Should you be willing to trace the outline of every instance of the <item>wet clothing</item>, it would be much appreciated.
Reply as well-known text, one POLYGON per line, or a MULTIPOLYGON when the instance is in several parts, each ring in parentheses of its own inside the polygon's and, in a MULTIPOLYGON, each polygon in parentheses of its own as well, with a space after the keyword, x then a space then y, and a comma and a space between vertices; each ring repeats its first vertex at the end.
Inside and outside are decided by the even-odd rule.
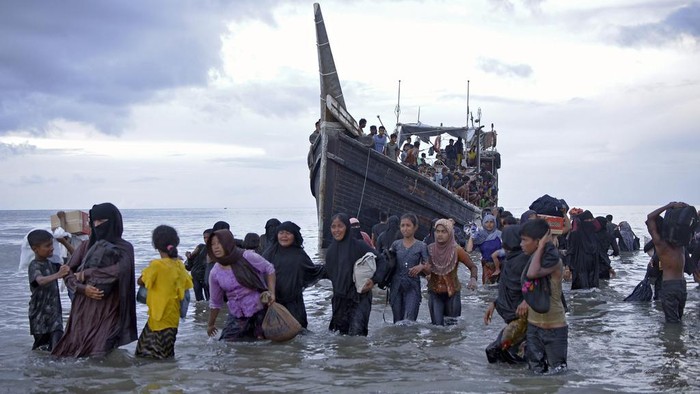
POLYGON ((222 330, 219 340, 228 341, 237 341, 249 339, 263 339, 264 337, 262 325, 267 308, 263 308, 249 317, 237 317, 231 314, 228 317, 225 326, 222 330))
POLYGON ((687 297, 686 283, 685 279, 679 279, 677 280, 664 280, 663 283, 661 293, 662 306, 667 324, 668 323, 680 323, 682 318, 687 297))
POLYGON ((619 249, 616 240, 608 233, 606 228, 607 220, 602 217, 597 217, 596 220, 598 223, 597 229, 595 235, 598 240, 601 253, 599 253, 600 257, 599 262, 600 267, 599 270, 599 278, 606 280, 610 279, 611 262, 607 252, 612 246, 613 252, 613 256, 619 256, 619 249))
POLYGON ((429 301, 429 309, 432 324, 444 326, 447 323, 451 323, 461 316, 461 291, 457 291, 451 295, 447 293, 437 293, 430 290, 428 291, 429 301))
POLYGON ((198 244, 196 251, 197 253, 188 258, 185 263, 185 268, 191 273, 193 285, 194 293, 196 301, 209 300, 208 277, 204 275, 208 274, 207 265, 207 256, 208 252, 205 244, 198 244))
POLYGON ((571 231, 569 234, 569 248, 567 254, 567 264, 570 268, 572 273, 572 279, 571 290, 580 289, 597 288, 599 285, 601 265, 605 268, 605 263, 610 261, 603 256, 606 252, 601 247, 597 237, 595 235, 597 223, 589 211, 586 211, 580 215, 574 217, 571 231))
POLYGON ((403 239, 394 241, 390 249, 396 252, 396 257, 397 265, 391 281, 391 287, 389 296, 393 314, 394 323, 403 320, 416 321, 421 300, 421 291, 420 276, 413 277, 409 276, 409 270, 418 265, 429 260, 427 246, 421 241, 417 240, 408 248, 404 247, 403 239))
POLYGON ((496 310, 506 323, 509 323, 517 318, 516 312, 517 308, 523 300, 521 280, 524 268, 528 265, 529 256, 523 253, 522 250, 508 251, 505 261, 501 264, 501 272, 498 287, 498 295, 495 301, 496 310))
POLYGON ((162 330, 156 331, 150 329, 148 322, 144 327, 138 340, 135 352, 136 356, 140 357, 158 359, 168 359, 173 358, 175 354, 174 351, 177 333, 178 329, 175 327, 167 328, 162 330))
POLYGON ((34 260, 29 264, 28 271, 28 276, 31 294, 29 305, 29 315, 30 334, 34 336, 35 340, 32 350, 49 345, 47 350, 51 350, 58 342, 63 334, 62 309, 58 284, 57 280, 52 281, 41 286, 35 281, 39 277, 45 277, 53 275, 58 272, 58 267, 54 264, 47 260, 42 261, 34 260))
POLYGON ((90 240, 82 243, 72 256, 68 263, 72 272, 64 279, 67 288, 75 293, 69 318, 66 327, 65 334, 51 353, 56 356, 66 357, 103 356, 115 348, 135 341, 137 336, 135 298, 136 290, 135 283, 134 250, 130 243, 122 239, 123 223, 121 213, 112 203, 96 204, 90 211, 90 221, 91 231, 90 240), (89 249, 100 240, 104 240, 114 245, 119 251, 119 260, 112 265, 101 268, 85 268, 83 260, 87 257, 89 249), (99 300, 91 299, 84 294, 88 283, 111 281, 115 282, 112 291, 99 300), (84 276, 84 283, 77 281, 74 272, 82 272, 84 276), (98 226, 94 226, 94 220, 108 220, 98 226))
POLYGON ((619 228, 615 229, 612 234, 615 239, 617 239, 618 244, 618 248, 620 252, 627 252, 636 251, 640 249, 640 241, 638 237, 634 234, 629 223, 623 221, 619 224, 619 228))
POLYGON ((368 291, 355 297, 349 298, 337 296, 333 296, 332 301, 332 317, 329 326, 329 330, 337 332, 344 335, 363 336, 368 336, 368 331, 369 317, 371 310, 372 292, 368 291))
MULTIPOLYGON (((239 318, 250 317, 264 308, 260 300, 260 295, 261 291, 244 286, 238 279, 232 268, 228 269, 219 263, 216 263, 210 274, 210 308, 220 309, 224 303, 224 293, 228 299, 227 303, 229 314, 239 318)), ((264 283, 262 276, 275 273, 274 266, 266 260, 252 251, 248 250, 243 252, 243 256, 256 272, 260 278, 260 282, 264 283)))
POLYGON ((148 328, 155 332, 171 328, 178 328, 180 317, 180 304, 185 296, 185 292, 193 287, 192 279, 180 260, 172 258, 154 259, 142 272, 141 278, 148 293, 147 297, 148 315, 148 328))
MULTIPOLYGON (((333 217, 340 220, 346 227, 345 236, 340 240, 333 240, 326 253, 326 260, 321 277, 331 281, 333 288, 332 309, 332 316, 329 326, 329 330, 351 335, 367 335, 368 330, 369 316, 371 309, 371 291, 361 294, 357 292, 353 279, 354 263, 368 252, 376 253, 377 252, 364 242, 353 237, 348 214, 339 214, 333 217)), ((375 284, 379 282, 385 277, 387 266, 384 258, 381 254, 376 257, 376 270, 372 280, 375 284)))
POLYGON ((550 329, 544 329, 532 324, 528 324, 526 339, 527 343, 526 350, 527 361, 530 369, 536 373, 553 373, 567 370, 568 337, 568 326, 550 329))
POLYGON ((276 275, 276 286, 275 293, 276 301, 286 308, 305 329, 308 325, 307 315, 302 290, 318 281, 323 271, 323 266, 314 264, 302 247, 303 242, 298 225, 291 222, 286 222, 278 225, 278 231, 284 230, 293 234, 295 239, 294 243, 287 247, 283 247, 275 240, 263 255, 265 259, 271 262, 275 269, 276 275))

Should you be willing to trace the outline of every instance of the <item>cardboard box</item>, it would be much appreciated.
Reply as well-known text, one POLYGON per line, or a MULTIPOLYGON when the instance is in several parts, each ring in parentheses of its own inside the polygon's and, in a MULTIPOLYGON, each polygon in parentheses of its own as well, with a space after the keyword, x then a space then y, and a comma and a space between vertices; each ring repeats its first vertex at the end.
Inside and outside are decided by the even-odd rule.
POLYGON ((545 215, 537 215, 538 217, 546 220, 549 225, 552 235, 560 235, 563 233, 564 225, 564 218, 560 217, 545 215))
MULTIPOLYGON (((65 214, 66 225, 64 229, 67 232, 73 234, 84 234, 89 235, 90 233, 89 217, 88 213, 81 211, 66 211, 65 214)), ((58 216, 55 214, 51 216, 51 228, 54 229, 61 226, 58 216)))

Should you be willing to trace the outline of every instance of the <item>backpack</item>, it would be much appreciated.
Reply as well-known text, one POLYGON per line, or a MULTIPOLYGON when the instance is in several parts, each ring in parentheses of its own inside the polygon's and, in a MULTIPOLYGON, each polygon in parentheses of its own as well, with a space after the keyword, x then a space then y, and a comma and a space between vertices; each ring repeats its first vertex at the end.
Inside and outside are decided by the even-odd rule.
POLYGON ((681 246, 685 247, 689 245, 698 224, 698 215, 696 209, 692 206, 684 206, 686 207, 668 209, 665 214, 662 226, 662 238, 668 242, 676 246, 681 246))
POLYGON ((568 212, 568 204, 562 199, 558 199, 549 195, 545 194, 545 195, 535 200, 529 207, 530 210, 534 210, 537 214, 553 216, 562 217, 561 209, 565 207, 568 212))
POLYGON ((378 287, 382 289, 386 289, 390 286, 392 278, 396 270, 397 263, 396 252, 390 248, 382 250, 382 254, 386 262, 387 268, 386 272, 383 278, 377 283, 378 287))

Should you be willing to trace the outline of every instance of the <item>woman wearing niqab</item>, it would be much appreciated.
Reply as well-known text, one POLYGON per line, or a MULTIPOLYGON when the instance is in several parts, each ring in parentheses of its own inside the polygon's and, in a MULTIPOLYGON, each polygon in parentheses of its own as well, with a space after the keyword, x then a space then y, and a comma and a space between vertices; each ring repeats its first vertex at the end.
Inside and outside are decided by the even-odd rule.
POLYGON ((597 288, 599 285, 599 277, 601 262, 603 260, 600 243, 595 232, 601 230, 599 222, 595 220, 591 212, 587 210, 582 213, 572 218, 572 229, 569 234, 567 255, 568 265, 572 274, 571 290, 580 289, 597 288))
POLYGON ((366 336, 368 332, 369 317, 372 297, 371 287, 385 276, 386 270, 386 263, 381 254, 375 258, 377 268, 373 277, 367 282, 363 293, 358 293, 353 280, 353 271, 355 262, 369 252, 376 254, 376 251, 361 240, 354 238, 352 234, 349 216, 342 213, 334 215, 331 221, 331 232, 334 233, 334 238, 327 251, 322 277, 331 281, 333 287, 332 308, 332 317, 328 329, 342 334, 366 336))
POLYGON ((307 315, 303 295, 303 290, 317 281, 322 273, 324 267, 320 265, 314 265, 310 258, 303 248, 303 240, 299 226, 292 222, 288 221, 276 226, 276 235, 273 242, 263 255, 264 258, 273 264, 276 274, 276 301, 285 307, 305 329, 308 325, 307 315), (283 231, 292 234, 293 239, 289 245, 282 245, 288 241, 280 236, 283 231))
POLYGON ((123 223, 120 211, 112 203, 104 203, 93 206, 90 212, 91 233, 89 242, 83 242, 72 256, 68 264, 71 268, 71 272, 65 279, 66 286, 75 293, 64 336, 51 353, 56 356, 66 357, 103 356, 115 348, 132 342, 137 339, 135 300, 135 274, 133 245, 122 239, 123 223), (117 258, 112 260, 92 263, 90 259, 105 242, 118 251, 117 258), (111 290, 99 290, 97 283, 111 283, 111 290))
POLYGON ((264 253, 267 249, 275 240, 277 236, 276 227, 282 223, 276 218, 271 218, 266 222, 265 227, 265 232, 260 238, 260 244, 259 249, 264 253))
POLYGON ((627 252, 636 251, 640 249, 640 242, 639 238, 635 235, 629 223, 625 221, 619 222, 618 228, 614 231, 614 235, 618 242, 619 251, 623 252, 627 252))

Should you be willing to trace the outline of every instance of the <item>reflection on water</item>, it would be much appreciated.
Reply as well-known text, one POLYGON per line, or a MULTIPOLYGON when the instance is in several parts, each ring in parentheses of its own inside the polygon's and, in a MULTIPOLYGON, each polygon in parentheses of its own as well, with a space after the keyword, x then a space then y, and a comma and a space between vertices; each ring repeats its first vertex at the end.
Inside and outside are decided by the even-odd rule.
MULTIPOLYGON (((502 321, 496 316, 490 326, 484 326, 482 319, 486 303, 495 298, 495 286, 462 292, 463 315, 454 326, 436 327, 430 326, 425 293, 418 322, 391 325, 391 310, 385 304, 385 291, 375 291, 369 338, 339 336, 326 331, 330 315, 330 285, 324 280, 305 292, 311 332, 286 343, 252 342, 233 344, 222 343, 206 336, 207 303, 193 303, 178 332, 175 360, 155 362, 134 358, 135 342, 113 352, 104 359, 56 360, 41 352, 32 352, 27 318, 28 286, 25 273, 17 273, 20 240, 31 227, 48 224, 48 212, 26 211, 0 213, 0 286, 4 291, 4 314, 0 322, 0 373, 1 391, 18 392, 110 392, 139 391, 144 392, 281 391, 388 392, 445 391, 476 392, 511 391, 553 392, 630 391, 700 391, 698 297, 697 285, 689 282, 684 325, 665 326, 659 304, 622 303, 644 275, 648 257, 642 253, 629 253, 612 259, 618 277, 602 285, 600 289, 573 292, 564 286, 569 304, 569 373, 557 376, 534 376, 521 366, 487 364, 484 349, 502 328, 502 321)), ((295 221, 302 227, 308 253, 317 261, 323 261, 316 247, 317 240, 315 212, 307 210, 266 211, 198 210, 144 210, 124 212, 126 238, 135 245, 138 273, 156 256, 150 244, 150 231, 159 224, 170 224, 177 228, 182 239, 181 251, 190 250, 199 242, 201 231, 218 220, 228 220, 237 237, 251 231, 260 231, 269 217, 295 221)), ((647 207, 619 211, 601 208, 595 213, 611 213, 630 222, 641 238, 647 207)), ((138 303, 139 331, 146 320, 146 307, 138 303)), ((63 299, 66 314, 70 306, 64 292, 63 299)), ((222 326, 226 316, 222 312, 218 324, 222 326)), ((464 279, 469 277, 464 269, 459 275, 464 279)))

